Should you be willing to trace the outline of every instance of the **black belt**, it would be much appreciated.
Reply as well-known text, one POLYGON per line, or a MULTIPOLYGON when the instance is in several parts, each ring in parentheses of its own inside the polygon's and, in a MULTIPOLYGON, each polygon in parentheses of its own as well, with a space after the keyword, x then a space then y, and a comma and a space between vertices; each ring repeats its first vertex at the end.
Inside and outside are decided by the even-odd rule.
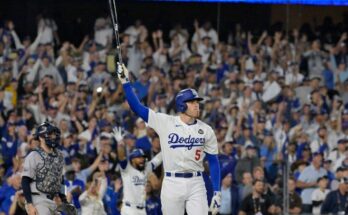
POLYGON ((193 172, 181 173, 176 173, 166 172, 166 176, 168 177, 172 177, 187 178, 191 178, 195 176, 201 176, 202 174, 201 172, 197 172, 191 173, 193 172))
POLYGON ((132 206, 136 208, 137 209, 141 210, 145 208, 146 207, 140 206, 131 205, 129 202, 125 202, 125 205, 129 207, 133 207, 132 206))
MULTIPOLYGON (((53 200, 56 195, 57 194, 47 194, 46 197, 51 200, 53 200)), ((35 195, 42 195, 39 193, 33 192, 30 194, 35 195)))

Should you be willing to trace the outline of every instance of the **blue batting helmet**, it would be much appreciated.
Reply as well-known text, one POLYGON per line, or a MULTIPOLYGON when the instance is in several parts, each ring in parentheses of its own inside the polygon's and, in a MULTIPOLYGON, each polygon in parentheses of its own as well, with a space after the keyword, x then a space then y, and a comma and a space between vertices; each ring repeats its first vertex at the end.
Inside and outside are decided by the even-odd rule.
POLYGON ((59 128, 47 121, 41 124, 37 127, 34 135, 35 139, 39 140, 39 137, 41 137, 45 139, 46 145, 47 145, 52 148, 56 148, 58 145, 60 141, 60 137, 61 133, 59 128), (53 134, 55 136, 50 136, 53 134))
POLYGON ((177 95, 175 99, 176 110, 179 112, 184 112, 187 110, 187 106, 186 102, 196 100, 200 101, 203 100, 198 94, 196 90, 190 88, 186 88, 188 89, 181 90, 177 95))
POLYGON ((144 157, 145 157, 145 154, 143 150, 139 148, 135 148, 137 149, 133 149, 131 153, 129 155, 129 160, 132 160, 133 158, 144 157))

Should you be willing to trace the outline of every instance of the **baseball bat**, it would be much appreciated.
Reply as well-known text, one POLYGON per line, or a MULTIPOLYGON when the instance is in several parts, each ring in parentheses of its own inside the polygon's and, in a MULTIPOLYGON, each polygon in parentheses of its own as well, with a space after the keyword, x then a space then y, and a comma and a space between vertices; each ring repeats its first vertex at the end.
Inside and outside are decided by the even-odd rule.
MULTIPOLYGON (((119 26, 117 14, 117 9, 115 0, 108 0, 111 17, 112 22, 113 26, 114 34, 115 34, 116 46, 115 63, 118 64, 122 65, 122 59, 120 43, 119 34, 119 26)), ((125 78, 125 75, 123 70, 122 69, 120 74, 121 78, 125 78)), ((118 72, 118 65, 116 65, 116 72, 118 72)))

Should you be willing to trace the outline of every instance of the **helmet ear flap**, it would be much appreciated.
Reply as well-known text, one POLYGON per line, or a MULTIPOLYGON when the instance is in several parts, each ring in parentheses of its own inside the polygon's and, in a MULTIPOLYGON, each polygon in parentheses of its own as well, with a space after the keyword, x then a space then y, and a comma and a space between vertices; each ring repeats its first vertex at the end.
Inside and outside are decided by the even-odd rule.
POLYGON ((181 112, 185 112, 187 109, 187 105, 188 104, 184 103, 180 105, 181 111, 181 112))

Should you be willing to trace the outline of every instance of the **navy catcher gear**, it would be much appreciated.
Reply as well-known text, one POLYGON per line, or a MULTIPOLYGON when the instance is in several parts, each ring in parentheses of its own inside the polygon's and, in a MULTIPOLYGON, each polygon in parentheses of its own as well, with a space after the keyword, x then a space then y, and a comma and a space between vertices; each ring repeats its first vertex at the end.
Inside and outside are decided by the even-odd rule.
POLYGON ((52 148, 56 148, 59 145, 61 132, 60 132, 59 128, 55 126, 49 122, 46 121, 38 126, 36 129, 35 135, 35 139, 39 140, 39 137, 41 137, 45 139, 47 145, 52 148))
POLYGON ((145 154, 143 150, 138 148, 135 149, 131 152, 129 156, 129 160, 132 160, 133 158, 144 157, 145 157, 145 154))
POLYGON ((182 113, 186 111, 187 110, 187 106, 186 102, 195 100, 202 101, 203 99, 203 98, 199 96, 196 90, 190 88, 186 88, 188 89, 181 90, 177 95, 175 99, 176 109, 178 112, 182 112, 182 113))

